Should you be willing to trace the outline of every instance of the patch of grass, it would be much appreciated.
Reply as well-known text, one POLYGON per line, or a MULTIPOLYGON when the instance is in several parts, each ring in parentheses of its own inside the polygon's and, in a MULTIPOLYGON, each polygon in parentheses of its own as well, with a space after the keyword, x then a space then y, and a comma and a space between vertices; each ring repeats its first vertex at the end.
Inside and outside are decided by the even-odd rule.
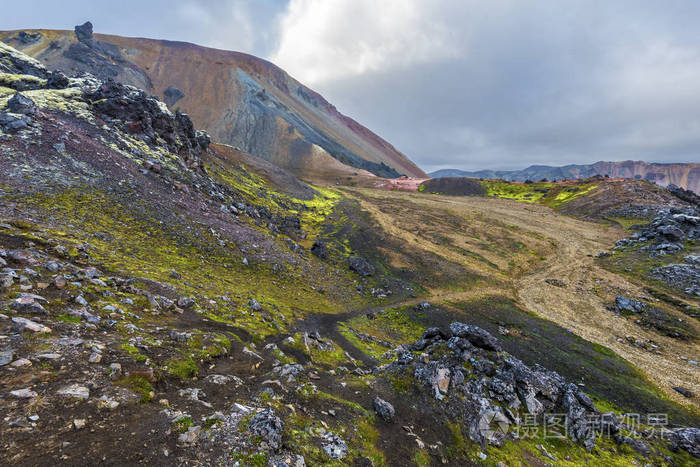
POLYGON ((181 359, 172 359, 167 362, 165 367, 167 375, 183 380, 190 379, 196 376, 199 372, 199 367, 196 361, 190 356, 186 356, 181 359))
POLYGON ((416 465, 418 467, 428 467, 432 465, 431 457, 427 450, 423 449, 418 449, 415 453, 412 460, 416 465))
POLYGON ((614 217, 609 217, 608 220, 615 223, 620 225, 624 229, 627 231, 632 231, 634 226, 644 226, 651 222, 647 219, 632 218, 614 217))
POLYGON ((135 360, 139 362, 145 362, 148 358, 148 357, 140 353, 140 351, 133 345, 128 342, 124 342, 120 345, 120 349, 129 355, 135 360))
POLYGON ((189 428, 195 426, 190 416, 186 416, 178 419, 173 423, 175 429, 178 433, 182 433, 186 432, 189 428))
POLYGON ((70 323, 77 324, 81 322, 82 318, 79 316, 72 315, 64 313, 64 314, 57 315, 55 319, 60 322, 70 323))
POLYGON ((254 467, 266 467, 268 462, 268 458, 267 454, 261 452, 249 453, 243 453, 239 452, 234 454, 233 459, 236 463, 238 465, 254 467))
POLYGON ((145 377, 141 375, 130 375, 117 381, 115 384, 132 390, 140 394, 141 394, 141 403, 149 402, 154 396, 154 389, 150 381, 145 377))
POLYGON ((388 380, 392 388, 396 393, 403 394, 408 394, 412 393, 415 383, 414 378, 409 374, 405 373, 397 374, 399 373, 388 376, 388 380))

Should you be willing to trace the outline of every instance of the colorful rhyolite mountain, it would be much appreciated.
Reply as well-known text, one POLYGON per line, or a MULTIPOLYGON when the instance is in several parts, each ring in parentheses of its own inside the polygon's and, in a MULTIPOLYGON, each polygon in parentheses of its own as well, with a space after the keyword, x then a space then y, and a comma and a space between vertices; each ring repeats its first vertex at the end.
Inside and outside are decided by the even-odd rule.
POLYGON ((601 161, 588 165, 570 165, 559 167, 540 165, 534 165, 522 170, 504 171, 485 170, 475 171, 465 171, 454 169, 444 169, 429 173, 432 178, 449 177, 494 178, 500 178, 511 181, 523 181, 530 180, 537 181, 545 178, 549 180, 580 179, 598 175, 608 175, 612 177, 640 179, 652 181, 662 186, 673 184, 700 194, 700 163, 671 163, 667 164, 638 161, 605 162, 601 161))
POLYGON ((206 130, 214 141, 227 144, 268 160, 302 177, 331 177, 365 171, 384 177, 397 177, 401 175, 424 177, 423 171, 385 140, 352 119, 343 115, 320 95, 297 81, 272 63, 247 54, 206 48, 188 43, 93 34, 92 24, 86 23, 72 31, 44 30, 9 31, 0 32, 0 40, 37 59, 50 69, 57 69, 69 74, 83 71, 138 87, 163 99, 171 109, 188 113, 197 127, 206 130))

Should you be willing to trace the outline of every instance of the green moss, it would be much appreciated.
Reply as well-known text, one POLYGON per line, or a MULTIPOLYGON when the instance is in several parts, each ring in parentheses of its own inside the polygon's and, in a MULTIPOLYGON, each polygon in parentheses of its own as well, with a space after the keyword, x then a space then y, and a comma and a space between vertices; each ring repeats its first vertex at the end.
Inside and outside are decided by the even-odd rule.
POLYGON ((76 324, 81 322, 82 318, 79 316, 72 315, 68 314, 59 314, 61 315, 57 315, 55 319, 60 322, 72 323, 76 324))
POLYGON ((177 419, 177 420, 173 422, 175 429, 178 433, 183 433, 187 431, 190 427, 195 426, 190 416, 184 416, 186 417, 181 417, 177 419))
POLYGON ((450 443, 447 448, 447 453, 450 458, 457 459, 469 459, 473 456, 475 444, 465 437, 460 424, 455 422, 446 421, 446 425, 451 433, 451 438, 450 443))
MULTIPOLYGON (((291 318, 301 313, 338 311, 340 304, 308 287, 298 287, 304 271, 302 267, 289 266, 284 274, 274 270, 272 265, 256 264, 247 267, 242 264, 242 258, 237 250, 220 246, 218 240, 209 229, 197 227, 176 216, 159 218, 162 209, 145 201, 134 201, 126 205, 117 197, 93 190, 85 191, 73 189, 49 195, 37 192, 27 197, 16 195, 14 199, 27 205, 42 210, 62 223, 49 230, 49 235, 61 235, 66 245, 78 245, 86 242, 91 245, 90 256, 103 265, 103 270, 154 280, 174 287, 184 295, 194 295, 204 290, 211 296, 227 295, 236 301, 245 303, 251 291, 255 290, 259 301, 275 311, 272 321, 264 321, 259 314, 243 313, 245 306, 233 312, 225 308, 225 315, 215 309, 208 312, 209 317, 218 316, 219 321, 233 323, 247 329, 258 338, 284 331, 285 324, 281 316, 291 318), (179 272, 181 279, 174 279, 169 275, 172 268, 179 272), (107 237, 92 236, 89 232, 109 232, 107 237), (305 304, 302 311, 299 302, 305 304)), ((332 202, 327 199, 318 201, 319 205, 332 202)), ((309 279, 304 277, 303 282, 308 283, 309 279)))
POLYGON ((267 454, 261 452, 247 453, 242 453, 238 452, 233 455, 233 459, 238 465, 254 467, 266 467, 268 462, 268 458, 267 454))
POLYGON ((165 368, 166 373, 171 376, 183 380, 190 379, 196 376, 199 372, 199 367, 196 361, 190 356, 186 356, 181 359, 172 359, 167 362, 165 368))
POLYGON ((121 350, 133 357, 136 361, 141 362, 145 362, 148 357, 140 353, 140 351, 133 345, 127 342, 123 342, 120 346, 120 350, 121 350))
POLYGON ((432 465, 431 457, 427 450, 423 449, 418 449, 415 453, 412 460, 416 465, 418 467, 428 467, 432 465))
POLYGON ((596 189, 599 186, 594 182, 584 180, 579 181, 572 185, 563 185, 555 183, 538 182, 532 183, 527 183, 509 182, 501 180, 484 180, 480 182, 489 196, 508 199, 523 202, 544 204, 554 208, 560 207, 560 206, 585 195, 596 189))
POLYGON ((615 355, 613 351, 597 343, 593 343, 593 347, 595 351, 603 355, 610 357, 614 357, 615 355))
POLYGON ((386 460, 383 453, 377 448, 377 446, 380 436, 378 431, 375 427, 371 417, 364 417, 357 422, 357 434, 359 441, 359 453, 367 457, 372 461, 374 466, 378 467, 386 465, 386 460))
POLYGON ((132 390, 142 395, 140 402, 144 403, 150 401, 154 396, 154 389, 151 383, 146 377, 139 375, 130 375, 116 382, 115 384, 132 390))
POLYGON ((400 374, 395 374, 388 377, 389 382, 392 388, 396 393, 403 394, 408 394, 412 392, 415 384, 414 378, 410 374, 406 373, 402 373, 400 374))
POLYGON ((647 219, 632 218, 614 217, 609 217, 608 220, 619 225, 624 229, 631 232, 633 226, 644 226, 651 222, 647 219))

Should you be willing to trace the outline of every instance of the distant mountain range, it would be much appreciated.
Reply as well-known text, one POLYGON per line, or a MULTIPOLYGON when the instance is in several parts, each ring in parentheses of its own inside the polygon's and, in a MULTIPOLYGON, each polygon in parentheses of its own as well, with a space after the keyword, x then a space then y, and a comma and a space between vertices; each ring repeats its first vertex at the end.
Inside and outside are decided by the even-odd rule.
POLYGON ((568 165, 559 167, 542 165, 533 165, 522 170, 504 171, 485 170, 475 171, 464 171, 456 169, 445 169, 436 171, 429 174, 432 178, 451 177, 492 178, 500 178, 511 181, 523 181, 530 180, 537 181, 545 178, 549 180, 579 179, 599 175, 609 175, 610 177, 640 179, 651 181, 663 186, 673 184, 700 193, 700 163, 671 163, 667 164, 638 161, 606 162, 602 161, 587 165, 568 165))
POLYGON ((331 177, 365 170, 382 177, 426 177, 422 170, 385 140, 354 120, 342 114, 319 94, 294 79, 283 70, 268 61, 243 53, 206 48, 189 43, 94 34, 92 24, 86 23, 72 31, 46 30, 0 31, 0 40, 34 58, 51 70, 60 70, 69 75, 79 72, 89 72, 104 80, 110 79, 140 88, 160 98, 173 110, 179 109, 191 117, 196 127, 206 130, 215 142, 228 144, 248 153, 265 159, 301 177, 331 177))

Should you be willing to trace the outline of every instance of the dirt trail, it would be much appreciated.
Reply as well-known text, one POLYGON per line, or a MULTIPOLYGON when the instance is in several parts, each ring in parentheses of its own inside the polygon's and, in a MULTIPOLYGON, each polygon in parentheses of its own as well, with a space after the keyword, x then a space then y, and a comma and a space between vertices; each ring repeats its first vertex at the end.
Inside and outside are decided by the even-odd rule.
MULTIPOLYGON (((700 393, 700 376, 697 369, 678 357, 683 356, 697 360, 700 354, 695 344, 681 341, 652 332, 635 324, 632 320, 616 316, 605 307, 613 290, 633 296, 645 295, 642 290, 622 277, 597 266, 594 259, 595 255, 610 248, 624 234, 619 228, 579 220, 558 214, 544 206, 485 198, 470 197, 423 196, 401 193, 392 193, 388 196, 405 198, 428 209, 443 208, 456 215, 469 216, 475 212, 541 235, 551 239, 554 249, 537 268, 513 280, 514 295, 525 308, 570 330, 585 339, 608 347, 641 370, 673 400, 684 405, 699 405, 677 394, 671 387, 682 386, 700 393), (642 340, 651 339, 661 347, 662 354, 658 355, 627 343, 625 336, 632 336, 642 340), (557 287, 544 282, 549 278, 563 280, 567 287, 557 287), (601 294, 601 290, 607 291, 607 295, 601 294)), ((429 298, 433 303, 458 299, 448 295, 429 298)), ((394 219, 392 229, 394 233, 400 229, 400 219, 394 219)), ((382 219, 383 224, 389 223, 387 219, 382 219)))

